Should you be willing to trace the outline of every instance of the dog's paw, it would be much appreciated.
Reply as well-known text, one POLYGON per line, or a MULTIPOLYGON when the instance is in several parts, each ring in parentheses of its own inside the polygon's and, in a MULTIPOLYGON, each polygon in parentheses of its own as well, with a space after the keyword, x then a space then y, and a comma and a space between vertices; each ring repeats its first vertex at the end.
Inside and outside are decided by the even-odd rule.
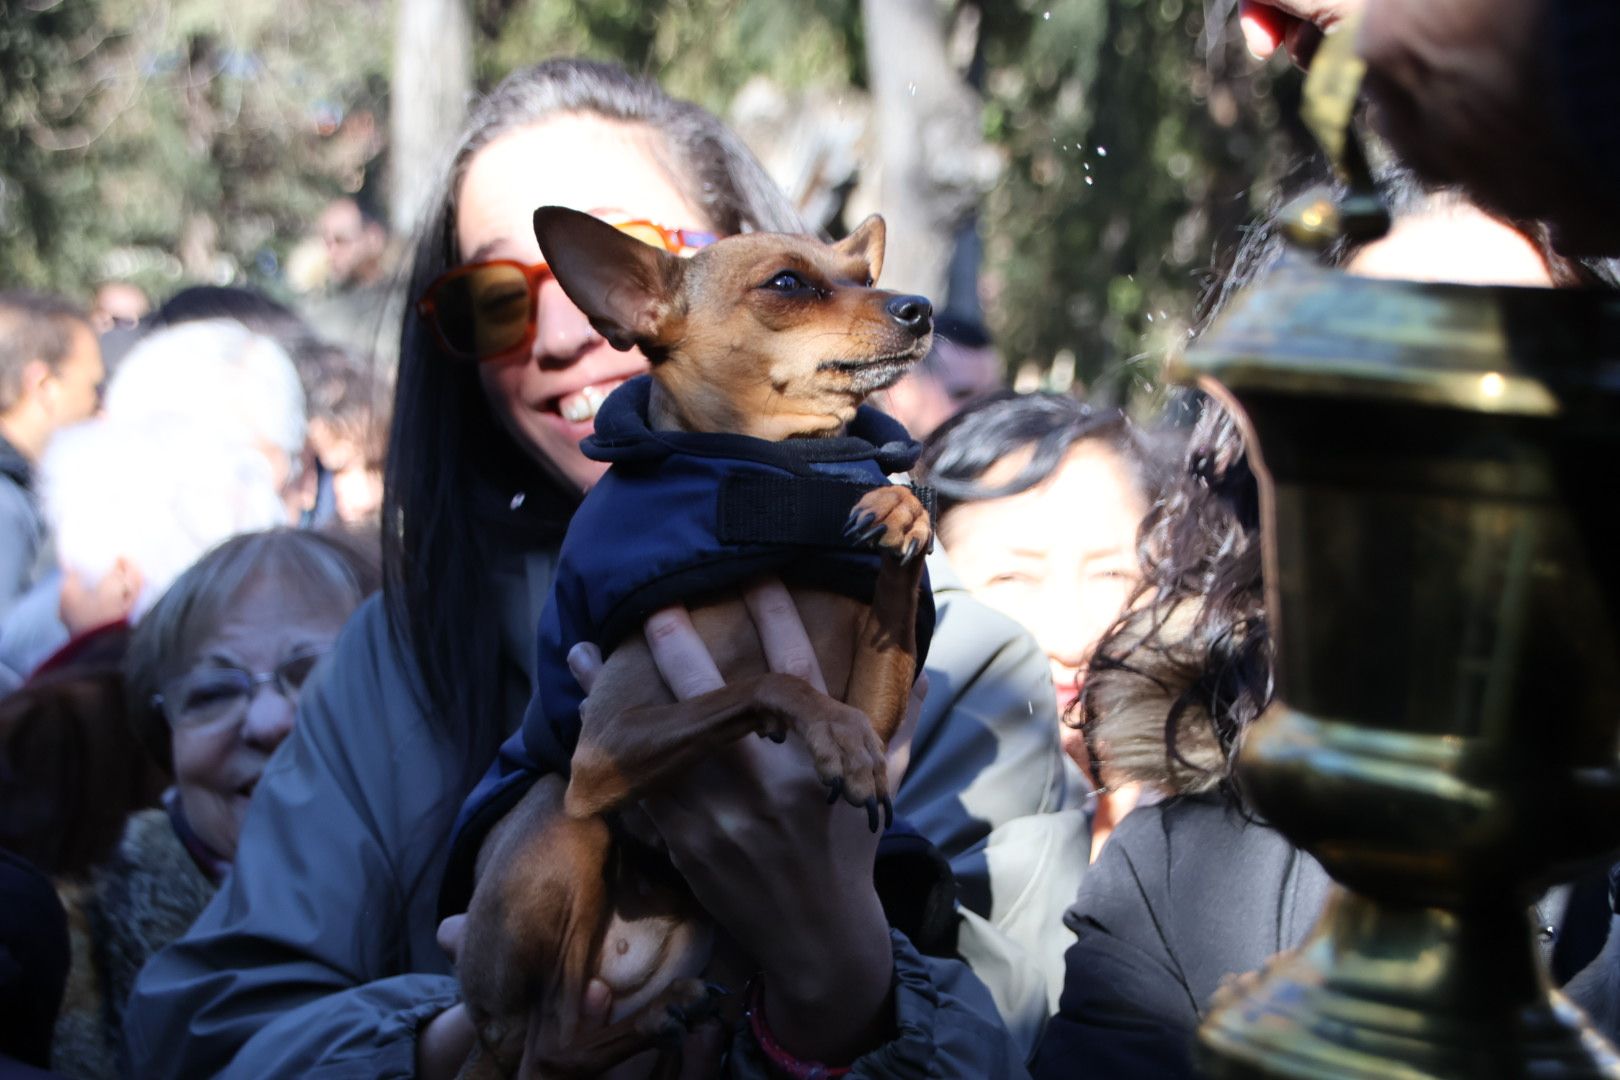
POLYGON ((907 486, 890 485, 869 490, 853 508, 846 523, 845 534, 857 545, 872 544, 905 563, 928 550, 933 537, 931 520, 923 504, 907 486))
POLYGON ((834 803, 841 798, 852 805, 866 809, 870 826, 874 832, 878 830, 880 812, 889 822, 893 819, 892 803, 887 788, 887 765, 884 747, 865 715, 852 708, 845 707, 832 716, 819 718, 813 723, 800 725, 799 729, 821 779, 829 790, 828 803, 834 803))

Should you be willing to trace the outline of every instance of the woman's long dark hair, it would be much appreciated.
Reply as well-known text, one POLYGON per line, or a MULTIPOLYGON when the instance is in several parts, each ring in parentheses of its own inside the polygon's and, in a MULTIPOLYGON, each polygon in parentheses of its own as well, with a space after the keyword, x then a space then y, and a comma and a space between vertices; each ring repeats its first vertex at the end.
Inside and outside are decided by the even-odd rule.
POLYGON ((684 183, 687 196, 708 215, 706 225, 723 234, 750 230, 803 232, 799 216, 737 137, 705 109, 670 97, 655 85, 609 63, 557 58, 514 73, 473 108, 416 240, 401 331, 400 362, 385 474, 382 534, 385 597, 391 632, 416 663, 429 714, 448 731, 464 734, 470 745, 480 744, 479 732, 501 734, 498 602, 490 583, 491 559, 502 540, 541 549, 559 540, 579 495, 549 475, 506 434, 490 411, 475 366, 446 357, 412 306, 435 278, 461 261, 455 226, 460 185, 470 163, 480 150, 506 133, 557 114, 578 113, 643 124, 660 134, 670 156, 669 171, 684 183), (516 536, 485 508, 522 504, 516 536))

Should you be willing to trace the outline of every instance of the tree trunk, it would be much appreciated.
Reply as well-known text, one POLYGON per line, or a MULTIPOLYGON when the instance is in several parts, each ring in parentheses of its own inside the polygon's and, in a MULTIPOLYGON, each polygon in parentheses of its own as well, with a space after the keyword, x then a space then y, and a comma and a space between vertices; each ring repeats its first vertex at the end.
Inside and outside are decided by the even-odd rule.
POLYGON ((947 10, 938 0, 862 0, 869 78, 873 97, 881 175, 879 202, 888 226, 886 259, 882 276, 884 287, 926 295, 941 309, 946 299, 948 275, 958 230, 999 174, 999 160, 982 139, 981 101, 949 60, 947 10))
POLYGON ((391 129, 389 203, 390 226, 396 234, 408 234, 416 228, 465 116, 472 88, 472 24, 465 0, 398 0, 391 100, 391 129))

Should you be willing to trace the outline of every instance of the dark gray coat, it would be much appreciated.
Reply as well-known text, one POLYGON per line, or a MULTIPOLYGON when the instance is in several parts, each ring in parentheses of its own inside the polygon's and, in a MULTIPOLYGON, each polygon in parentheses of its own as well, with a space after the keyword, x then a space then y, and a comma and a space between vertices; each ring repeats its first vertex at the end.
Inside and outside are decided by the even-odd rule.
MULTIPOLYGON (((413 665, 393 646, 379 600, 364 604, 302 694, 299 724, 264 773, 245 825, 233 874, 186 938, 160 953, 141 975, 126 1013, 125 1037, 137 1077, 407 1077, 414 1074, 416 1029, 458 1000, 457 984, 435 939, 437 893, 454 818, 467 789, 467 754, 492 759, 500 738, 515 728, 528 698, 529 644, 550 577, 551 555, 535 553, 510 570, 498 594, 511 599, 501 616, 508 675, 505 730, 489 730, 486 746, 468 748, 427 719, 409 688, 416 678, 413 665)), ((1022 1055, 1001 1026, 986 990, 961 963, 923 958, 898 934, 894 939, 899 1036, 858 1063, 857 1076, 1023 1076, 1022 1055)), ((744 1037, 730 1060, 736 1077, 765 1076, 744 1037)))

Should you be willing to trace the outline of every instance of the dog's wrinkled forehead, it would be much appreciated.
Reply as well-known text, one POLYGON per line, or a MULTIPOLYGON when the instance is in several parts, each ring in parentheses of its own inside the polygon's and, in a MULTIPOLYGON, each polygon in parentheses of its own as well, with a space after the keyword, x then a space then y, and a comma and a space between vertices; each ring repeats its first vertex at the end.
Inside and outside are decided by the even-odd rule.
POLYGON ((692 259, 693 269, 700 271, 710 265, 726 265, 731 271, 753 259, 752 269, 763 278, 783 269, 806 271, 832 282, 841 281, 864 285, 870 274, 870 265, 865 257, 848 253, 808 236, 767 233, 750 233, 727 237, 697 252, 692 259))

